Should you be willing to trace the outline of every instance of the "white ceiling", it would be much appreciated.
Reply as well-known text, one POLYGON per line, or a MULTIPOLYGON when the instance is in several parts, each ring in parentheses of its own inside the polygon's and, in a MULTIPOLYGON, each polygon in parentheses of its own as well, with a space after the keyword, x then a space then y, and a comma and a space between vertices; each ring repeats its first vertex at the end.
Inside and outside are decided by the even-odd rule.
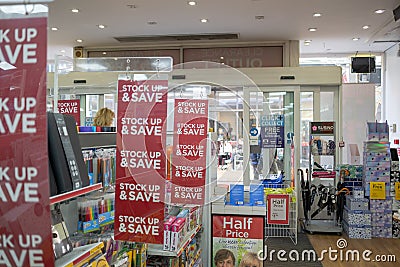
POLYGON ((117 41, 113 37, 184 34, 239 33, 239 39, 234 42, 300 40, 300 51, 302 55, 311 54, 331 54, 365 52, 383 52, 398 42, 373 43, 378 40, 400 40, 400 21, 395 22, 393 16, 393 9, 400 5, 400 0, 197 0, 197 6, 189 6, 185 0, 56 0, 49 4, 49 28, 58 27, 58 31, 49 31, 49 57, 59 53, 63 49, 72 54, 72 47, 77 46, 103 48, 139 45, 135 43, 122 44, 117 41), (378 15, 373 12, 377 9, 386 9, 385 13, 378 15), (311 45, 304 47, 304 40, 312 40, 311 45), (81 11, 75 14, 71 12, 71 8, 77 8, 81 11), (206 18, 210 21, 204 24, 200 22, 200 18, 206 18), (311 32, 307 30, 312 27, 317 27, 317 32, 311 32), (315 12, 322 13, 321 17, 312 17, 315 12), (254 16, 264 16, 264 20, 256 20, 254 16), (98 29, 99 24, 107 25, 105 29, 98 29), (157 21, 156 25, 149 25, 148 21, 157 21), (365 25, 371 26, 367 31, 361 28, 365 25), (353 41, 352 37, 359 37, 360 41, 353 41), (75 39, 83 39, 83 43, 77 43, 75 39), (135 8, 128 6, 133 4, 135 8))

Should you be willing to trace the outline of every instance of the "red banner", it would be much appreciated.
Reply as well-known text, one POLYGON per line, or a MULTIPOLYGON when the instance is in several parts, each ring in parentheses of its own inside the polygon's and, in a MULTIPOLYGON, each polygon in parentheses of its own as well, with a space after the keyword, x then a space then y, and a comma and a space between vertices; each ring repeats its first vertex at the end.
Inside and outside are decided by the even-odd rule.
POLYGON ((166 169, 166 158, 164 150, 166 130, 168 78, 166 75, 160 75, 154 80, 119 80, 118 84, 117 163, 115 222, 115 236, 116 240, 162 244, 163 237, 164 204, 166 169))
POLYGON ((200 205, 204 204, 206 169, 207 135, 208 131, 208 100, 179 99, 175 99, 174 120, 173 152, 172 159, 172 182, 171 203, 196 204, 200 205))
POLYGON ((0 265, 11 266, 54 266, 54 255, 52 247, 52 241, 49 200, 48 156, 47 139, 46 94, 47 18, 6 19, 0 19, 0 145, 0 265))
POLYGON ((213 215, 213 237, 232 238, 262 239, 263 239, 264 229, 264 221, 263 217, 251 216, 241 216, 219 215, 213 215))
POLYGON ((80 126, 80 100, 78 99, 76 100, 59 100, 58 103, 58 109, 59 113, 66 114, 68 114, 74 117, 78 126, 80 126))
POLYGON ((289 195, 285 194, 271 194, 267 195, 267 224, 288 225, 289 223, 289 204, 290 200, 289 195))

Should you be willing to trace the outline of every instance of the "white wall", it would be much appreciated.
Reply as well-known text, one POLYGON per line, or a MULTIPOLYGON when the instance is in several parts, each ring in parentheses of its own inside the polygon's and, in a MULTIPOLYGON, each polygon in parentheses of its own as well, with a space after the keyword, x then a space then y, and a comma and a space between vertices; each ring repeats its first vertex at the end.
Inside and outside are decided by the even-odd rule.
MULTIPOLYGON (((366 123, 375 121, 375 84, 342 84, 342 117, 343 127, 342 131, 344 140, 346 145, 342 150, 342 163, 350 163, 348 159, 348 144, 357 144, 360 155, 360 164, 362 164, 363 143, 366 139, 366 123)), ((341 137, 338 138, 340 141, 341 137)))
POLYGON ((392 144, 393 144, 393 139, 400 139, 400 58, 398 55, 399 46, 395 45, 385 53, 385 65, 386 71, 384 75, 386 81, 384 91, 384 120, 387 119, 389 126, 396 124, 397 126, 397 132, 390 132, 389 136, 392 144))

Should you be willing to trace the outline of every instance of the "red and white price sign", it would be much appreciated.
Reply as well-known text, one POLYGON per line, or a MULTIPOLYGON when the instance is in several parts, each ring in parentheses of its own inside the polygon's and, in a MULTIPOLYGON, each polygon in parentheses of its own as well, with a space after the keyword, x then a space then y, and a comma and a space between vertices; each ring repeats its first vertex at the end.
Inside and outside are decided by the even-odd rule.
POLYGON ((207 133, 208 133, 208 100, 181 99, 175 99, 174 120, 173 152, 172 159, 172 181, 171 202, 183 204, 196 204, 200 205, 204 203, 206 170, 207 133))
POLYGON ((288 225, 289 223, 289 202, 290 200, 289 195, 285 194, 271 194, 267 195, 267 223, 269 224, 288 225))
POLYGON ((115 233, 115 239, 136 242, 163 244, 163 238, 164 203, 166 171, 166 157, 163 149, 165 146, 166 130, 168 79, 167 75, 159 75, 156 80, 118 80, 118 87, 117 159, 116 178, 115 233))
POLYGON ((54 255, 52 245, 48 167, 46 100, 47 17, 28 17, 21 19, 0 19, 0 185, 0 266, 54 266, 54 255))
POLYGON ((80 123, 80 101, 79 99, 75 99, 73 100, 59 100, 58 103, 58 109, 59 113, 66 114, 68 114, 74 117, 76 122, 79 127, 80 123))

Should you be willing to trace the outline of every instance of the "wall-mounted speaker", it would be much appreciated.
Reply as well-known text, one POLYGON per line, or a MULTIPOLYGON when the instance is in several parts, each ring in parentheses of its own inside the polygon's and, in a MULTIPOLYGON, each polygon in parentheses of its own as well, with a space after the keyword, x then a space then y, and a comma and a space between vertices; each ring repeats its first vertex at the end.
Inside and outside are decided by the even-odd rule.
POLYGON ((83 56, 84 50, 83 52, 83 47, 79 46, 75 47, 74 48, 74 58, 81 58, 85 57, 83 56))

